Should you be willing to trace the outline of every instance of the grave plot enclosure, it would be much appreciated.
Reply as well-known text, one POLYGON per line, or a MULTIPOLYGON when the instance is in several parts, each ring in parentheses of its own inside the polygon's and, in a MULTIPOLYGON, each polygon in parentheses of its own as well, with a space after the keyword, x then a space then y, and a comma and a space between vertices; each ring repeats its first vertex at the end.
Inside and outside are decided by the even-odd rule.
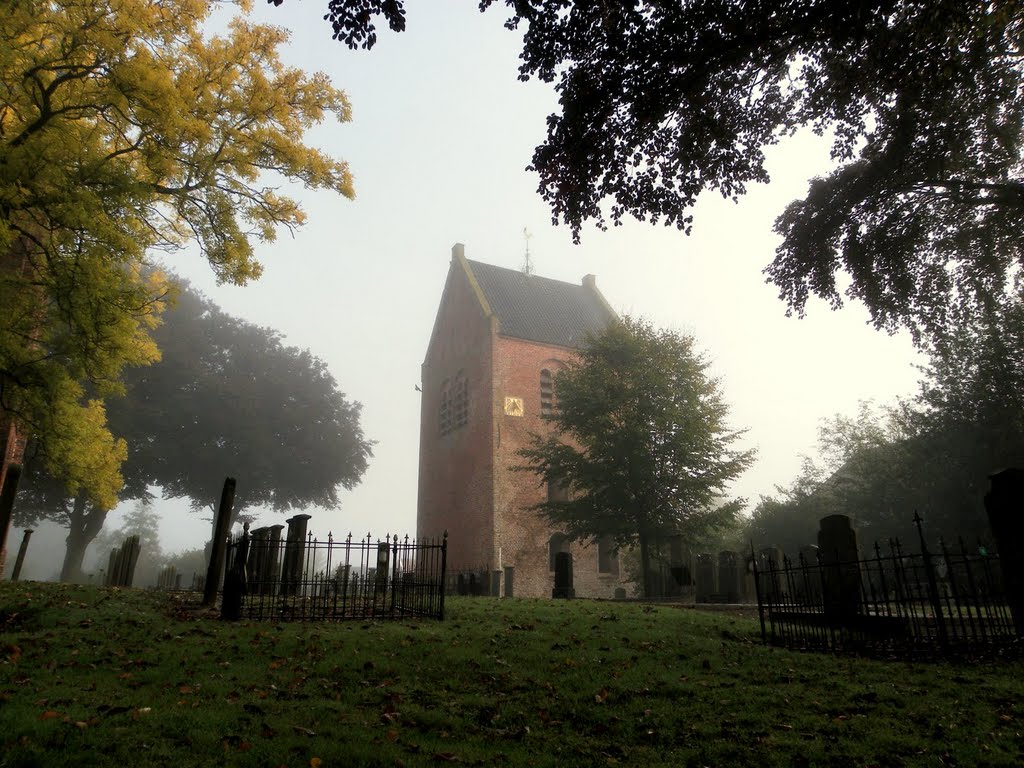
POLYGON ((846 517, 836 515, 822 520, 821 546, 807 548, 794 560, 764 551, 752 558, 763 640, 796 649, 853 651, 887 655, 967 655, 1020 648, 1020 640, 999 557, 983 547, 970 548, 962 541, 954 548, 940 544, 936 553, 929 550, 918 515, 919 551, 913 552, 896 540, 884 547, 877 542, 869 553, 859 553, 853 532, 846 517))
POLYGON ((284 526, 278 525, 247 531, 228 542, 221 617, 232 619, 281 620, 319 620, 425 618, 444 618, 444 581, 447 539, 418 541, 394 536, 374 540, 369 534, 361 540, 354 540, 351 534, 339 541, 330 534, 322 541, 306 531, 307 514, 290 518, 287 532, 282 536, 284 526))

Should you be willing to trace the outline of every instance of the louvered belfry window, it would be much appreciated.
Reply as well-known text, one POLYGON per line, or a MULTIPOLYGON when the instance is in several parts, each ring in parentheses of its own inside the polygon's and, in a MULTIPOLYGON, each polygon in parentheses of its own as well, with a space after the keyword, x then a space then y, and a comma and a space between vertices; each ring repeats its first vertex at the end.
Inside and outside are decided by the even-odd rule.
POLYGON ((551 371, 547 369, 542 369, 540 373, 540 410, 542 416, 549 416, 553 414, 555 405, 554 400, 554 380, 551 371))
POLYGON ((441 387, 439 407, 439 415, 440 435, 446 435, 458 429, 468 423, 469 401, 468 382, 461 370, 457 376, 444 382, 441 387))

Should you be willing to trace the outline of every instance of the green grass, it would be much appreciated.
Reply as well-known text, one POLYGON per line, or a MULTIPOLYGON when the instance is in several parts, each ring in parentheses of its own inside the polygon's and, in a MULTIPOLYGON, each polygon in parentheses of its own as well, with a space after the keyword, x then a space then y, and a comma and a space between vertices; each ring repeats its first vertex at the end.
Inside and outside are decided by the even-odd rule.
POLYGON ((881 662, 763 648, 756 619, 633 603, 451 599, 445 622, 310 624, 223 623, 198 611, 195 603, 154 593, 32 583, 0 585, 0 766, 73 765, 405 766, 446 764, 528 766, 1024 766, 1024 663, 1001 661, 979 664, 881 662))

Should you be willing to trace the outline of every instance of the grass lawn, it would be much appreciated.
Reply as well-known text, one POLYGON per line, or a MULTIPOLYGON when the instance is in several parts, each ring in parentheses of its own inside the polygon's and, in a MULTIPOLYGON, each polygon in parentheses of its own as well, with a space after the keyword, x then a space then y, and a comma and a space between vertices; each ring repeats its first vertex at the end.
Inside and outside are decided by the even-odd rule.
POLYGON ((0 589, 0 766, 238 765, 243 766, 405 766, 446 764, 528 766, 1024 766, 1024 662, 942 663, 887 662, 789 652, 761 646, 757 619, 671 607, 609 602, 450 599, 445 622, 312 624, 224 623, 200 612, 194 598, 139 591, 5 581, 0 589))

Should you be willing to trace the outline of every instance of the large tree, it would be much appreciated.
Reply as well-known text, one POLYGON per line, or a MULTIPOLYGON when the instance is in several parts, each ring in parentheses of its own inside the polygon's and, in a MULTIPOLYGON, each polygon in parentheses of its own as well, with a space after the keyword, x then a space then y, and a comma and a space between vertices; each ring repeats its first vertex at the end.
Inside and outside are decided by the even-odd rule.
MULTIPOLYGON (((550 204, 554 221, 567 224, 577 238, 586 221, 618 223, 625 215, 691 229, 691 210, 699 194, 710 189, 735 199, 753 182, 767 182, 764 150, 801 126, 832 134, 836 170, 812 182, 806 197, 788 206, 775 225, 783 240, 767 273, 792 311, 802 312, 812 293, 838 306, 846 296, 865 302, 877 326, 891 330, 905 325, 920 338, 947 330, 976 308, 1001 301, 1024 262, 1024 179, 1021 172, 1024 107, 1024 5, 1018 0, 800 0, 677 0, 671 3, 654 0, 479 0, 480 9, 502 4, 510 9, 507 26, 524 32, 520 76, 555 83, 561 111, 548 117, 546 140, 535 151, 531 167, 539 176, 539 193, 550 204)), ((405 27, 403 0, 327 0, 334 36, 351 46, 371 47, 377 38, 373 19, 381 14, 395 31, 405 27)))
POLYGON ((611 536, 619 546, 639 545, 645 595, 649 592, 651 548, 661 538, 681 534, 692 539, 732 519, 741 503, 723 501, 727 486, 752 462, 752 452, 736 450, 731 446, 742 433, 728 428, 728 411, 717 380, 708 375, 706 360, 696 351, 693 337, 654 328, 646 322, 625 318, 585 344, 579 359, 556 377, 558 408, 550 418, 553 431, 522 451, 527 468, 539 474, 544 482, 567 485, 568 499, 553 498, 536 508, 574 539, 611 536))
MULTIPOLYGON (((126 396, 109 399, 107 406, 111 430, 126 442, 128 457, 123 467, 125 482, 120 499, 147 499, 154 485, 168 498, 190 498, 194 509, 215 508, 226 475, 237 478, 234 514, 262 504, 280 510, 311 505, 337 506, 339 488, 352 488, 360 481, 372 452, 372 442, 364 437, 359 420, 361 405, 347 400, 324 362, 307 351, 285 345, 277 332, 234 318, 184 284, 174 306, 165 312, 165 321, 153 333, 164 355, 158 363, 125 371, 126 396)), ((70 529, 62 579, 77 579, 86 549, 102 528, 108 507, 91 502, 83 493, 71 494, 41 467, 32 467, 15 511, 20 523, 29 524, 41 518, 52 519, 70 529)))
MULTIPOLYGON (((282 65, 277 52, 287 36, 284 31, 234 18, 223 35, 209 36, 206 23, 215 4, 206 0, 7 0, 0 16, 0 289, 0 407, 33 436, 49 472, 60 477, 73 495, 81 491, 94 506, 110 507, 118 492, 124 445, 111 437, 99 399, 119 390, 122 368, 153 362, 159 354, 150 336, 166 297, 167 282, 146 267, 148 251, 197 243, 220 280, 242 284, 260 274, 251 241, 273 239, 276 228, 300 225, 304 215, 297 203, 276 190, 281 178, 353 196, 348 166, 302 143, 305 130, 329 114, 349 120, 349 103, 321 74, 309 75, 282 65)), ((250 0, 239 0, 237 8, 247 12, 250 0)))

